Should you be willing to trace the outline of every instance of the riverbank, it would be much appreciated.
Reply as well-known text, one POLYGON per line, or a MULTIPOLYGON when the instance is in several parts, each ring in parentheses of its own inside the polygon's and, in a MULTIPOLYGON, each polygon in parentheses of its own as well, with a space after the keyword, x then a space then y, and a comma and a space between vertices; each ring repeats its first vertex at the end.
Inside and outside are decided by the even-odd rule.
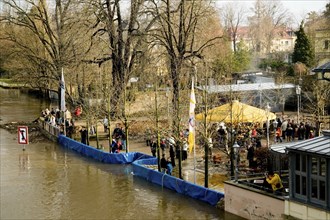
MULTIPOLYGON (((199 146, 196 146, 195 156, 194 152, 188 153, 188 158, 182 162, 182 176, 184 180, 204 186, 205 178, 205 161, 204 159, 205 155, 203 147, 199 146)), ((224 181, 231 179, 229 175, 229 159, 223 149, 213 148, 213 155, 218 155, 218 158, 221 158, 221 162, 216 164, 213 161, 210 157, 209 164, 209 181, 208 186, 209 188, 220 192, 224 192, 224 181)), ((150 147, 146 145, 146 137, 141 130, 149 122, 144 120, 135 120, 134 125, 129 132, 134 134, 129 136, 128 143, 128 148, 129 152, 138 152, 143 153, 148 155, 152 155, 150 147), (139 131, 135 130, 138 129, 139 131)), ((98 124, 98 133, 101 138, 99 140, 99 145, 102 151, 109 152, 109 140, 105 132, 102 124, 98 124)), ((173 170, 172 175, 179 177, 178 161, 176 158, 176 165, 173 170)), ((80 119, 75 122, 75 126, 86 126, 85 120, 80 119)), ((97 147, 97 143, 94 137, 89 141, 89 145, 95 148, 97 147)), ((119 121, 111 121, 111 132, 115 127, 116 123, 122 123, 119 121)), ((76 133, 73 138, 78 141, 80 141, 80 133, 76 133)), ((164 152, 167 158, 169 155, 169 150, 167 147, 164 152)), ((163 151, 159 154, 162 155, 163 151)))
POLYGON ((12 80, 8 79, 0 79, 0 87, 7 89, 16 89, 29 88, 26 85, 12 82, 12 80))

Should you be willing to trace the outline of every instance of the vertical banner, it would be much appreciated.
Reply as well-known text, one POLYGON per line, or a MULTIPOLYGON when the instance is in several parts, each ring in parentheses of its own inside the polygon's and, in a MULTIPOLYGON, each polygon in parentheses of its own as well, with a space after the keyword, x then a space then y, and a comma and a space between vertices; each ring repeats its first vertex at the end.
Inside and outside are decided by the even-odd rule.
POLYGON ((63 70, 62 68, 62 73, 60 83, 60 101, 61 107, 60 105, 60 109, 63 113, 65 110, 65 84, 63 70))
POLYGON ((26 126, 18 126, 18 143, 21 144, 28 144, 28 127, 26 126))
POLYGON ((63 134, 66 135, 66 111, 65 113, 66 109, 65 96, 65 89, 64 72, 62 67, 62 71, 60 83, 60 109, 63 115, 64 128, 63 129, 63 134))
POLYGON ((189 152, 193 152, 192 151, 194 147, 195 141, 195 108, 196 102, 194 90, 194 80, 192 77, 192 85, 190 99, 189 117, 189 134, 188 138, 189 148, 189 152))

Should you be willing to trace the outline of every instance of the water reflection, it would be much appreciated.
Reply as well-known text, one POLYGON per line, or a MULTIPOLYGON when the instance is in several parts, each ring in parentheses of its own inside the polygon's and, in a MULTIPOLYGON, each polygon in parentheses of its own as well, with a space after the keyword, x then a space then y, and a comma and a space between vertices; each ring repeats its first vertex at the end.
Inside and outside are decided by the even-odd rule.
MULTIPOLYGON (((0 219, 226 219, 235 219, 235 216, 222 212, 207 204, 176 193, 172 191, 150 183, 132 174, 132 167, 128 165, 110 165, 97 162, 91 159, 82 157, 77 153, 65 149, 55 143, 44 141, 36 143, 31 142, 26 147, 26 151, 22 152, 22 147, 17 142, 17 134, 11 134, 5 130, 0 130, 1 145, 0 150, 1 174, 1 198, 0 202, 1 210, 0 219)), ((29 98, 24 94, 13 95, 0 88, 0 103, 1 117, 7 121, 22 121, 35 119, 45 104, 36 99, 29 98), (3 106, 4 101, 7 106, 3 106)))
POLYGON ((19 155, 19 167, 21 172, 23 172, 29 170, 30 166, 29 161, 30 163, 29 158, 28 152, 27 154, 24 150, 23 153, 19 155))

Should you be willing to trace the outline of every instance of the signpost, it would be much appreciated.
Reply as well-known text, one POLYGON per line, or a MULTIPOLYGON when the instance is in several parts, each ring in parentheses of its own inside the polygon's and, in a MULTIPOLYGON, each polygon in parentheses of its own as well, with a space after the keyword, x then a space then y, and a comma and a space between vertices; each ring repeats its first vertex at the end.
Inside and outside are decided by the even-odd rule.
POLYGON ((23 144, 23 151, 25 151, 25 145, 28 144, 28 127, 26 126, 18 126, 18 142, 19 144, 23 144))

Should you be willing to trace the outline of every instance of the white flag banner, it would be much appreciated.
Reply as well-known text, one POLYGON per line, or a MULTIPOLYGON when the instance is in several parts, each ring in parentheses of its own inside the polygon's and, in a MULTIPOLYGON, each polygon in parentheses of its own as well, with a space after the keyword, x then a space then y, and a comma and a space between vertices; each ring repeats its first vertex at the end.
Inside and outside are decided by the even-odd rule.
POLYGON ((60 110, 64 112, 65 110, 65 104, 66 106, 65 101, 65 84, 63 70, 62 68, 62 73, 60 83, 60 103, 61 107, 60 105, 60 110))

